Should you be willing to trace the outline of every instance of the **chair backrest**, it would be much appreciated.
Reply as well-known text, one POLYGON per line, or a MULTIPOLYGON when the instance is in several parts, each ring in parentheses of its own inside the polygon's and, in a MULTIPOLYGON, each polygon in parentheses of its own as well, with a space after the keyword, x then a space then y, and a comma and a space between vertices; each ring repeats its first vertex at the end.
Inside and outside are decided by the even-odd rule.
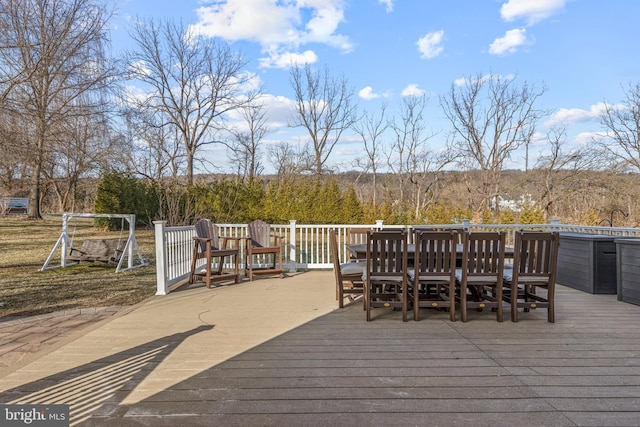
POLYGON ((517 231, 515 235, 514 260, 513 267, 513 275, 523 282, 530 281, 551 283, 555 281, 559 240, 559 233, 553 232, 517 231))
POLYGON ((340 273, 340 263, 338 246, 337 241, 338 230, 332 229, 329 231, 330 243, 330 247, 331 257, 337 277, 340 273))
POLYGON ((426 279, 430 277, 454 276, 456 268, 457 246, 458 237, 456 232, 452 230, 446 231, 416 230, 414 239, 415 247, 415 280, 426 279))
POLYGON ((248 224, 247 229, 250 242, 253 247, 268 247, 272 246, 271 241, 271 229, 270 224, 262 220, 254 220, 248 224))
POLYGON ((401 231, 381 231, 369 232, 367 238, 367 275, 372 278, 382 279, 406 275, 408 254, 407 253, 407 232, 403 230, 401 231))
POLYGON ((367 233, 375 230, 371 228, 367 228, 361 227, 363 228, 348 228, 348 235, 347 239, 349 244, 366 244, 367 238, 367 233))
POLYGON ((460 225, 461 226, 447 226, 439 227, 435 226, 413 225, 412 228, 414 232, 413 238, 417 237, 417 233, 421 231, 430 232, 434 231, 441 232, 443 231, 448 232, 455 232, 457 237, 456 244, 463 244, 463 235, 466 231, 464 227, 460 225))
POLYGON ((471 232, 463 234, 464 246, 462 265, 462 270, 463 276, 474 277, 478 279, 486 278, 488 280, 501 279, 504 271, 504 257, 506 238, 505 232, 471 232))
MULTIPOLYGON (((202 219, 197 221, 195 225, 195 229, 197 237, 211 240, 211 245, 212 249, 219 249, 219 238, 218 227, 214 224, 208 219, 202 219)), ((204 252, 206 248, 205 242, 200 242, 199 245, 200 252, 204 252)))

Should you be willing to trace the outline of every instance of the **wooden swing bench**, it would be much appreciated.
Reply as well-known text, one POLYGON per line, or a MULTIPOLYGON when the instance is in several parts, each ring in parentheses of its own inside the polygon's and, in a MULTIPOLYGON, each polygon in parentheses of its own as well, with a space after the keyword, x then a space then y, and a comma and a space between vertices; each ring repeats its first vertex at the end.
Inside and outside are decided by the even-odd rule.
POLYGON ((121 240, 119 239, 84 239, 81 249, 71 248, 69 255, 67 255, 66 260, 71 261, 85 261, 92 262, 96 261, 109 262, 119 262, 123 254, 122 248, 120 248, 121 240))

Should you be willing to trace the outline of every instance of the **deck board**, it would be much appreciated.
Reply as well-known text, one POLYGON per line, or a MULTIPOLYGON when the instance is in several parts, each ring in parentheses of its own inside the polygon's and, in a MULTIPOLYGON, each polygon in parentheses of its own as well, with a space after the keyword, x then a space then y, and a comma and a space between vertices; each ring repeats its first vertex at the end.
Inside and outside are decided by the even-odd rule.
MULTIPOLYGON (((511 323, 505 310, 505 322, 497 323, 493 312, 471 312, 467 323, 449 321, 448 312, 423 310, 420 321, 401 322, 401 312, 375 308, 372 322, 366 322, 362 304, 356 303, 316 318, 210 367, 184 366, 184 370, 194 369, 183 380, 173 382, 160 377, 147 381, 132 379, 120 385, 116 393, 100 405, 82 425, 109 426, 145 425, 152 426, 323 426, 454 425, 493 426, 640 426, 640 306, 617 301, 616 295, 590 294, 559 285, 556 300, 556 323, 548 324, 544 309, 521 314, 519 323, 511 323), (153 390, 141 399, 131 402, 127 397, 132 390, 153 390)), ((216 331, 188 348, 190 362, 198 365, 220 349, 211 344, 216 331)), ((11 392, 15 396, 48 386, 50 382, 35 381, 11 392)), ((119 358, 113 355, 91 364, 92 368, 106 366, 119 358)), ((150 343, 122 353, 134 355, 154 346, 150 343)), ((139 371, 155 370, 164 360, 153 360, 139 371)), ((71 369, 66 376, 77 376, 71 369)))
POLYGON ((373 321, 367 323, 361 305, 355 304, 321 317, 224 362, 127 409, 126 419, 149 420, 158 415, 175 421, 176 406, 192 416, 191 421, 232 425, 414 425, 517 425, 640 425, 640 307, 620 302, 613 295, 593 295, 560 286, 557 293, 556 324, 546 323, 546 311, 540 310, 521 314, 519 323, 496 322, 493 313, 470 313, 468 323, 448 321, 448 313, 425 311, 420 321, 403 323, 399 312, 381 309, 374 310, 373 321))

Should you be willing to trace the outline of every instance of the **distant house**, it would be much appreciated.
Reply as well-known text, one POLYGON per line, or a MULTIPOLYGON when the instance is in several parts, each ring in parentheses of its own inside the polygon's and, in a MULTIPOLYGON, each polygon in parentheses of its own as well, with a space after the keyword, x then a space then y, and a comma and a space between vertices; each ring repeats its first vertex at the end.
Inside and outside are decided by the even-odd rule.
MULTIPOLYGON (((533 197, 529 194, 522 194, 519 200, 508 199, 498 195, 498 205, 501 211, 502 210, 508 209, 515 212, 519 212, 522 211, 523 207, 529 205, 529 206, 534 205, 533 197)), ((495 203, 492 203, 492 206, 495 210, 495 203)))

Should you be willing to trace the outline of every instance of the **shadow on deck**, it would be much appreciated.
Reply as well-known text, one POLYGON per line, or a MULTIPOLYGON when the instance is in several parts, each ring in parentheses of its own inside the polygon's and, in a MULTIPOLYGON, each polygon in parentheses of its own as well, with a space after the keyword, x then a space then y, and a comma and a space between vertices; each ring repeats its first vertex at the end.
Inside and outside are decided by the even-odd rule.
MULTIPOLYGON (((546 323, 546 311, 523 313, 519 323, 497 323, 493 314, 471 312, 469 322, 449 322, 447 313, 425 310, 420 322, 401 322, 401 313, 376 308, 374 321, 368 322, 359 302, 342 309, 318 310, 318 315, 272 336, 247 347, 220 362, 203 363, 233 343, 216 338, 215 332, 242 336, 243 322, 234 319, 237 329, 213 321, 208 328, 190 326, 182 332, 148 340, 75 368, 5 390, 3 401, 32 401, 44 388, 101 368, 108 379, 109 364, 142 363, 147 375, 136 372, 107 391, 99 405, 94 405, 85 419, 74 418, 80 425, 113 426, 141 425, 236 426, 416 425, 569 426, 640 425, 640 307, 617 301, 616 295, 592 295, 561 286, 557 290, 556 324, 546 323), (183 371, 165 380, 145 381, 158 364, 177 357, 171 370, 183 371), (180 347, 185 340, 192 340, 188 352, 180 353, 180 347)), ((259 303, 261 292, 287 292, 278 309, 265 305, 276 324, 311 298, 334 299, 332 272, 313 272, 283 279, 265 279, 214 290, 190 289, 170 294, 186 308, 193 293, 201 305, 205 299, 212 309, 226 303, 223 296, 235 292, 255 292, 259 303), (322 283, 311 289, 309 282, 322 283)), ((234 310, 247 319, 246 328, 257 328, 249 321, 254 306, 240 303, 234 310)), ((112 322, 134 316, 136 311, 112 322)))

